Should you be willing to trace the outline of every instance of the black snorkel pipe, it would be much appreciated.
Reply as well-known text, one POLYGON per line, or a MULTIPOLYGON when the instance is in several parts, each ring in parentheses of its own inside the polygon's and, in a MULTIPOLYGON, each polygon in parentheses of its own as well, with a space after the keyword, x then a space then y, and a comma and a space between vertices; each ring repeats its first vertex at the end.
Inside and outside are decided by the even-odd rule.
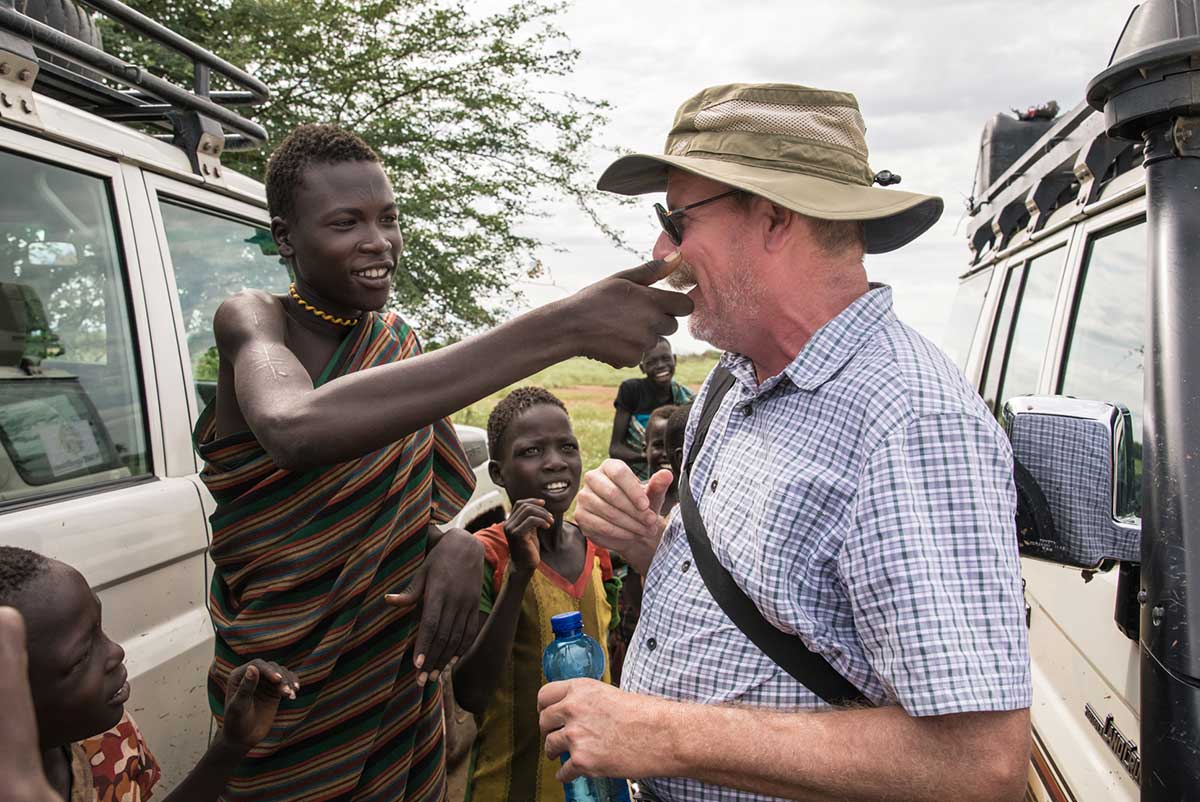
POLYGON ((1200 795, 1200 6, 1196 0, 1149 0, 1134 9, 1115 48, 1109 67, 1090 82, 1086 96, 1090 106, 1103 111, 1109 136, 1144 141, 1148 239, 1147 296, 1149 304, 1144 359, 1145 405, 1143 447, 1144 464, 1140 588, 1140 737, 1142 802, 1182 802, 1200 795))

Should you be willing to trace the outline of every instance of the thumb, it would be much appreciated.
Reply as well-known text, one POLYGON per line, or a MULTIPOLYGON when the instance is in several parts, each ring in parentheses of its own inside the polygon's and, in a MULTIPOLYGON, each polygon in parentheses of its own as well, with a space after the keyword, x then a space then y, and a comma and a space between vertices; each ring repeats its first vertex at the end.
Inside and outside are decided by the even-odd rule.
POLYGON ((648 481, 645 489, 649 504, 649 508, 657 513, 661 510, 666 494, 674 480, 674 475, 670 470, 662 469, 653 474, 648 481))
POLYGON ((252 665, 247 667, 241 678, 240 684, 236 687, 231 706, 248 704, 252 698, 257 688, 260 676, 259 670, 256 666, 252 665))
POLYGON ((408 608, 415 606, 422 599, 428 564, 427 560, 418 570, 405 588, 397 593, 384 595, 384 602, 395 607, 408 608))
POLYGON ((649 286, 664 279, 672 273, 681 264, 680 252, 676 250, 663 259, 649 261, 637 267, 614 274, 616 278, 624 279, 643 286, 649 286))

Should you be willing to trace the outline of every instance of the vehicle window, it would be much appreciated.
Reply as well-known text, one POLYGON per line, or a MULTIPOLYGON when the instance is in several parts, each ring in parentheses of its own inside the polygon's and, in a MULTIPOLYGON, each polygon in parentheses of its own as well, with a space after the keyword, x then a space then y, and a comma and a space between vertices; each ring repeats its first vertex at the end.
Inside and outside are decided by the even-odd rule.
POLYGON ((965 279, 960 282, 952 307, 951 314, 943 341, 946 352, 952 357, 961 370, 965 369, 992 271, 988 269, 965 279))
POLYGON ((1140 517, 1142 419, 1143 407, 1143 370, 1147 247, 1144 220, 1125 227, 1108 231, 1092 239, 1088 245, 1063 366, 1060 393, 1086 399, 1122 403, 1130 409, 1133 423, 1136 511, 1140 517))
POLYGON ((149 474, 146 421, 123 262, 118 245, 109 187, 103 179, 0 151, 0 183, 21 189, 0 194, 0 504, 149 474))
POLYGON ((1001 291, 999 308, 992 328, 989 352, 984 367, 980 385, 980 391, 989 409, 995 414, 1000 414, 996 402, 999 381, 1002 375, 1004 358, 1007 349, 1013 316, 1019 297, 1025 270, 1024 262, 1008 268, 1001 291))
POLYGON ((1012 325, 1009 347, 995 397, 1001 410, 1005 401, 1011 397, 1037 393, 1039 374, 1048 345, 1057 292, 1066 256, 1066 247, 1061 247, 1029 260, 1012 325))
POLYGON ((215 394, 218 365, 212 322, 217 308, 223 300, 240 291, 250 288, 282 293, 287 291, 290 279, 286 266, 276 253, 270 231, 262 226, 204 211, 164 199, 161 203, 162 216, 179 296, 197 395, 203 408, 215 394))

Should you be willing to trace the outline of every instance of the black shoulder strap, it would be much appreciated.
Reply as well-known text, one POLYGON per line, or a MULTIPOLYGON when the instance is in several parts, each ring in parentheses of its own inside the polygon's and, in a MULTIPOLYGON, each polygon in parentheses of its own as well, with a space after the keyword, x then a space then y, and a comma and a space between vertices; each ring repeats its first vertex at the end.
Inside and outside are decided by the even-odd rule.
POLYGON ((689 479, 692 466, 704 442, 713 418, 734 381, 734 377, 721 365, 715 370, 678 485, 680 510, 694 561, 710 593, 733 623, 765 654, 803 685, 828 703, 833 705, 870 704, 869 700, 852 684, 837 672, 822 656, 812 652, 800 638, 783 632, 766 620, 753 602, 737 584, 715 555, 703 521, 691 492, 689 479))

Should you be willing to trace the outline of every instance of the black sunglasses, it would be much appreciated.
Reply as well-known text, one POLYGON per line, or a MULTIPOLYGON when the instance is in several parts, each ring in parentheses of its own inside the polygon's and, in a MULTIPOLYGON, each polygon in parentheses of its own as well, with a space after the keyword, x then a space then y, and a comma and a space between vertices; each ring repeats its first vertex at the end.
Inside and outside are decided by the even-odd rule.
POLYGON ((700 201, 669 211, 661 203, 655 203, 654 208, 662 229, 676 246, 680 246, 682 242, 682 233, 676 220, 687 211, 741 192, 742 190, 734 189, 700 201))

